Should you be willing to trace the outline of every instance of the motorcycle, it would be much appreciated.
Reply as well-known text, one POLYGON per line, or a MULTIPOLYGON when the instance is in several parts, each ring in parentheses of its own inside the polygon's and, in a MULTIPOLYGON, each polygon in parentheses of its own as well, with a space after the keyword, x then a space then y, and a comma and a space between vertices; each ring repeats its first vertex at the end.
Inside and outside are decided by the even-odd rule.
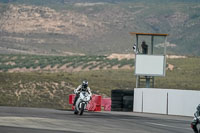
POLYGON ((82 91, 81 93, 80 91, 80 95, 76 102, 75 107, 74 114, 84 115, 83 114, 84 110, 86 109, 87 105, 91 99, 91 95, 87 92, 86 91, 82 91))
POLYGON ((200 117, 196 116, 196 114, 194 115, 195 117, 192 123, 191 124, 191 128, 193 129, 194 133, 200 133, 200 127, 198 130, 197 125, 199 123, 200 117))

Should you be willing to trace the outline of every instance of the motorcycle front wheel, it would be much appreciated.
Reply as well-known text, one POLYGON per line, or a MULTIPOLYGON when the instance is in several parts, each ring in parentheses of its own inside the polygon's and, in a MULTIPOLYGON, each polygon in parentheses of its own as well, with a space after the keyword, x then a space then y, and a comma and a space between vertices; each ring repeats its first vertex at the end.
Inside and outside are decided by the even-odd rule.
POLYGON ((80 115, 83 115, 84 109, 85 104, 81 104, 80 113, 80 115))

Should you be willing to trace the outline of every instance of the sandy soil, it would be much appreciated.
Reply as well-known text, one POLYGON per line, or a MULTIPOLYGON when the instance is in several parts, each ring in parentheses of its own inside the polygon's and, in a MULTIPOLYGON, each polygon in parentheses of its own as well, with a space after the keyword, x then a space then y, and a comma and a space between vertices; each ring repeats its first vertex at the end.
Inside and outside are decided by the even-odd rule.
POLYGON ((110 55, 106 58, 111 59, 118 59, 119 60, 126 59, 130 60, 128 59, 134 59, 135 58, 135 54, 118 54, 114 53, 110 55))

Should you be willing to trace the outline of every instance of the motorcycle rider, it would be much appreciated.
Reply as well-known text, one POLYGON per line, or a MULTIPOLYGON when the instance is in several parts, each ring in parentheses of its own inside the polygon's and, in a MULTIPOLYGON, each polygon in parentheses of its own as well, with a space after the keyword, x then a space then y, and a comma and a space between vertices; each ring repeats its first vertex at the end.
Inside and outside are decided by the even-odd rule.
POLYGON ((85 91, 87 91, 90 95, 91 97, 92 95, 90 88, 88 86, 88 81, 87 80, 83 80, 81 85, 78 86, 74 91, 74 92, 76 95, 74 99, 73 106, 75 106, 76 102, 80 95, 80 92, 85 91))
POLYGON ((197 109, 197 110, 194 115, 195 116, 191 124, 191 126, 193 130, 195 133, 199 133, 198 129, 197 128, 197 124, 199 124, 200 122, 200 104, 199 104, 196 109, 197 109))

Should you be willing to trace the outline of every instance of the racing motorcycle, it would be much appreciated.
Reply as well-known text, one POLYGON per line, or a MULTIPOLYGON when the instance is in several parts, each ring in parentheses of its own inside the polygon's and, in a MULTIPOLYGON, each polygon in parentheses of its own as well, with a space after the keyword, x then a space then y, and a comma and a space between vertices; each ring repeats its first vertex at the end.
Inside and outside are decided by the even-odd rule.
POLYGON ((91 99, 91 95, 87 92, 86 91, 82 91, 81 93, 80 91, 80 95, 76 102, 75 107, 74 114, 77 114, 82 115, 87 106, 87 105, 91 99))
POLYGON ((191 128, 193 129, 194 133, 200 133, 200 127, 198 130, 197 125, 198 124, 200 119, 197 115, 196 117, 196 114, 194 115, 195 117, 192 123, 191 124, 191 128))

